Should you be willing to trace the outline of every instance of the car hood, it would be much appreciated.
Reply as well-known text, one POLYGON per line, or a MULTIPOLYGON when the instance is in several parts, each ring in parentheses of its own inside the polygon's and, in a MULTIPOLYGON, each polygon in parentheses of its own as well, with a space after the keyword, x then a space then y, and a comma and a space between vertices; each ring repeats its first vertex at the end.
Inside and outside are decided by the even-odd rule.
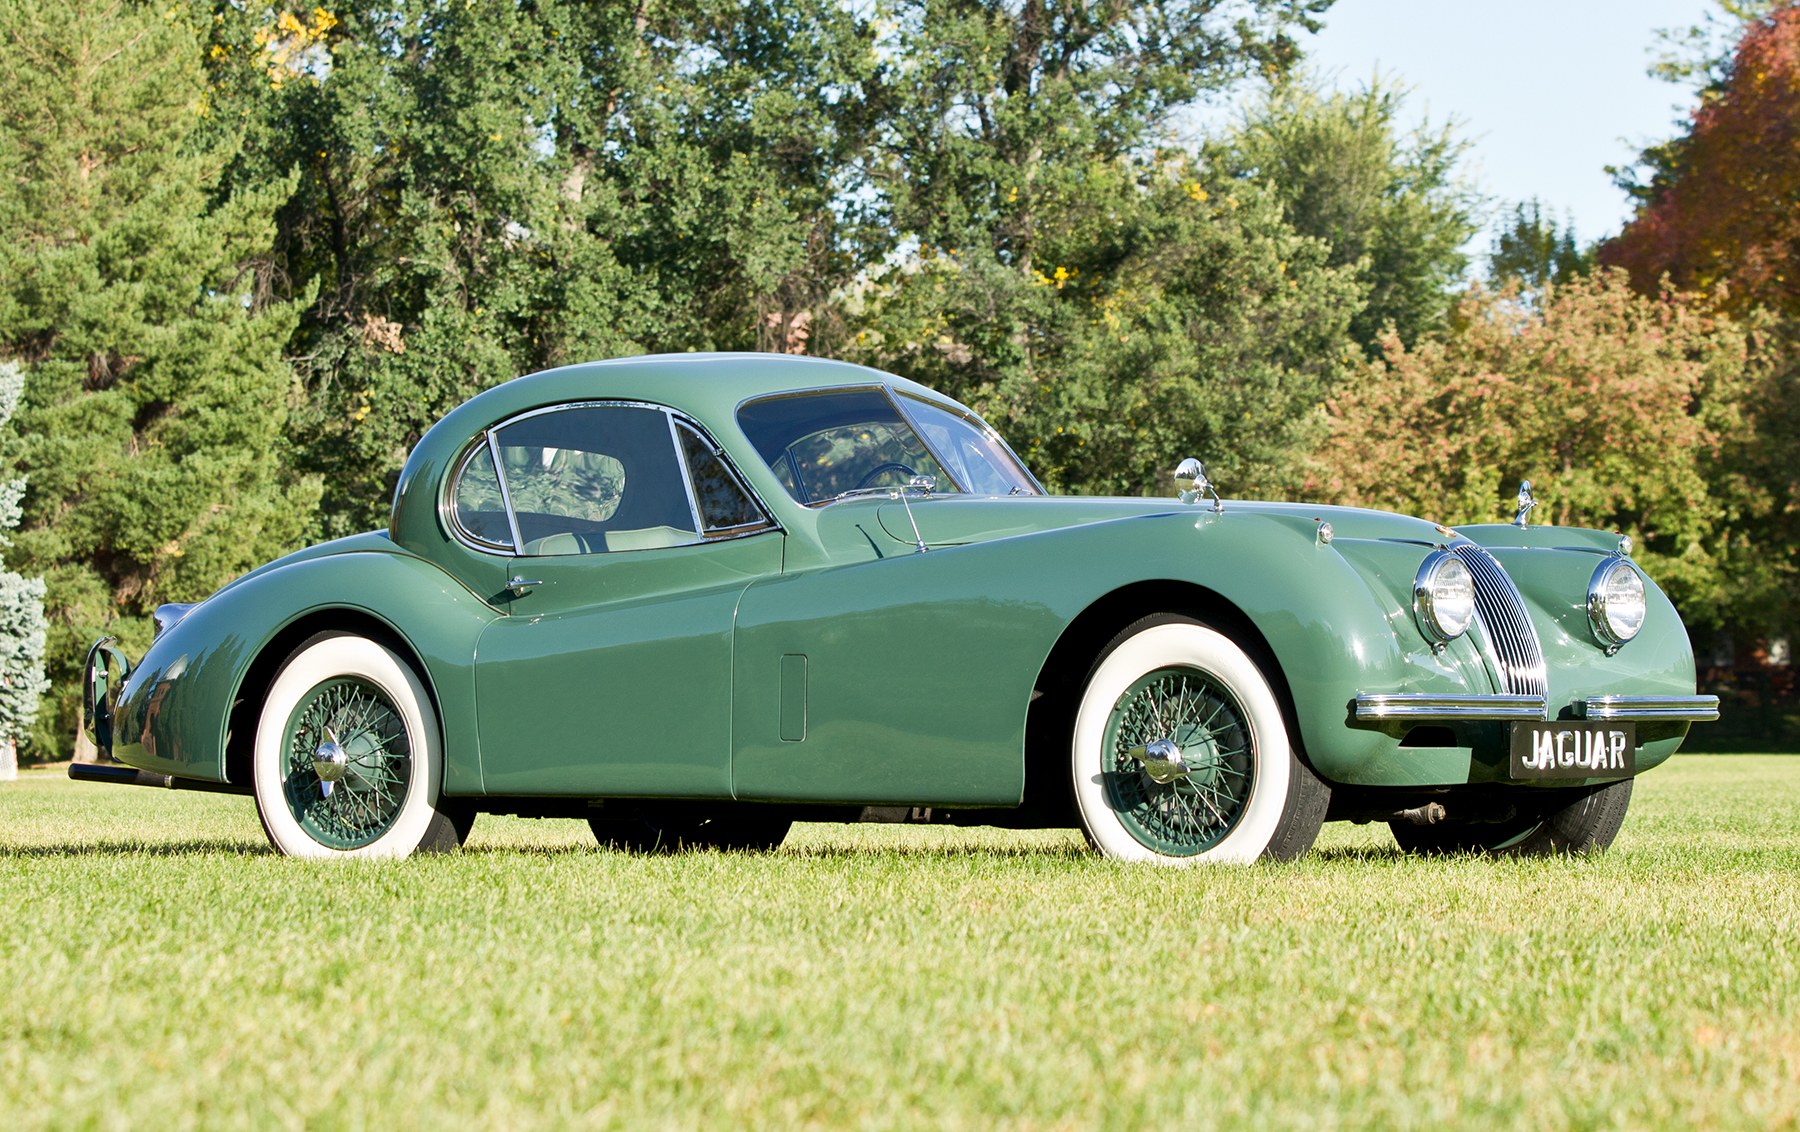
MULTIPOLYGON (((1212 514, 1211 503, 1183 504, 1175 499, 1035 496, 991 497, 918 496, 883 502, 878 510, 881 528, 892 539, 910 545, 915 543, 914 527, 927 546, 948 546, 1028 534, 1094 523, 1164 515, 1198 517, 1212 514)), ((1229 500, 1224 503, 1224 517, 1247 513, 1314 530, 1320 522, 1329 522, 1338 538, 1395 539, 1425 543, 1443 543, 1447 530, 1430 521, 1381 511, 1307 504, 1229 500)))

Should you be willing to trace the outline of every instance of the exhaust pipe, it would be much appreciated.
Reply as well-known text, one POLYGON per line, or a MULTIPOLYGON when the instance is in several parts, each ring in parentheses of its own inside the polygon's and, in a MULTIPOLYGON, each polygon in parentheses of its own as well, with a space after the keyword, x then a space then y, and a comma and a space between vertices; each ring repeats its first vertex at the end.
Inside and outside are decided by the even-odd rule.
POLYGON ((1417 825, 1432 825, 1443 821, 1446 815, 1446 809, 1436 801, 1422 806, 1396 811, 1389 820, 1417 825))

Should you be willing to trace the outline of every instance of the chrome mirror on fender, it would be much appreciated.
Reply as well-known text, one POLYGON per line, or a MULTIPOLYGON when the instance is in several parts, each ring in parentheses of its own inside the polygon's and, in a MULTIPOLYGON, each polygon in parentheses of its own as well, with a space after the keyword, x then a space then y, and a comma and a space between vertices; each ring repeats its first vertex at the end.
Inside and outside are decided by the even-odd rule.
POLYGON ((1173 477, 1179 489, 1178 499, 1185 504, 1192 504, 1208 494, 1213 499, 1215 512, 1222 512, 1222 503, 1215 486, 1205 473, 1203 463, 1191 457, 1183 460, 1174 471, 1173 477))

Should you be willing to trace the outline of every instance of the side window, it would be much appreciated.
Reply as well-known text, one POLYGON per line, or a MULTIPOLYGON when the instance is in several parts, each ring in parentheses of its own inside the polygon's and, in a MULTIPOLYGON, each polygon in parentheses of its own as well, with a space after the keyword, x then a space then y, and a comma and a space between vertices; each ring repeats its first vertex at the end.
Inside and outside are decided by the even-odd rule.
POLYGON ((693 429, 677 422, 676 428, 681 437, 703 534, 709 538, 731 537, 767 529, 772 525, 711 444, 693 429))
POLYGON ((483 437, 483 443, 471 450, 458 474, 454 494, 455 520, 465 533, 475 540, 492 547, 509 550, 513 549, 512 534, 505 510, 503 497, 490 450, 483 437))
POLYGON ((624 405, 581 405, 533 415, 504 426, 495 433, 504 478, 525 555, 564 555, 678 546, 701 541, 667 415, 659 409, 624 405))

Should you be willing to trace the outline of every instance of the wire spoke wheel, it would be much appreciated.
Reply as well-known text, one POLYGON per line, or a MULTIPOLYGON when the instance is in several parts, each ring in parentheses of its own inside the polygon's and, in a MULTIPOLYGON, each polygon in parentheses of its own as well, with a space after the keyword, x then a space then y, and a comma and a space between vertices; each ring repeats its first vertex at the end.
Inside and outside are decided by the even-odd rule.
POLYGON ((1127 830, 1146 847, 1171 857, 1201 854, 1219 844, 1241 820, 1250 802, 1255 776, 1252 734, 1244 711, 1226 689, 1200 671, 1185 667, 1168 667, 1149 672, 1133 682, 1115 702, 1105 731, 1105 785, 1110 803, 1127 830), (1162 782, 1148 770, 1140 752, 1157 741, 1173 745, 1185 770, 1162 782))
POLYGON ((353 675, 326 680, 305 693, 288 717, 281 748, 283 791, 291 814, 305 832, 323 846, 343 850, 360 848, 376 841, 393 826, 404 807, 413 773, 412 749, 402 713, 377 684, 353 675), (334 743, 344 756, 341 779, 325 782, 315 765, 321 748, 334 743))
POLYGON ((1329 804, 1329 791, 1295 755, 1281 701, 1258 662, 1224 632, 1180 614, 1157 613, 1128 624, 1098 654, 1086 678, 1070 731, 1071 789, 1082 831, 1098 851, 1118 860, 1177 866, 1293 859, 1312 847, 1329 804))

